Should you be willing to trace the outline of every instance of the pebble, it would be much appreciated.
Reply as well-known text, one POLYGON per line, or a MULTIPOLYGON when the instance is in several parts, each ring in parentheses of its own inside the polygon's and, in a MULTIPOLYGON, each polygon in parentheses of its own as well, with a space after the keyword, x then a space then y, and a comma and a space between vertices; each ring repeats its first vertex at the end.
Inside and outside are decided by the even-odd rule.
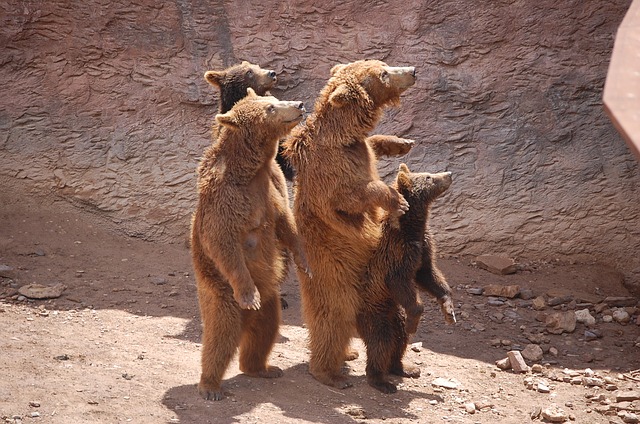
POLYGON ((511 368, 511 365, 510 360, 508 357, 497 361, 495 363, 498 368, 502 370, 507 370, 511 368))
POLYGON ((640 400, 640 391, 623 391, 625 392, 620 392, 616 394, 616 402, 640 400))
POLYGON ((545 384, 541 382, 540 381, 537 385, 537 391, 541 393, 548 393, 550 392, 550 388, 545 384))
POLYGON ((622 420, 624 423, 635 424, 639 423, 640 421, 640 417, 634 413, 625 411, 621 411, 618 415, 622 420))
POLYGON ((529 368, 525 361, 520 352, 516 350, 512 350, 507 353, 512 369, 517 373, 525 373, 529 371, 529 368))
POLYGON ((568 416, 564 410, 555 405, 549 407, 544 409, 541 414, 544 419, 553 422, 558 422, 562 423, 568 420, 568 416))
POLYGON ((538 364, 533 364, 531 368, 531 371, 535 373, 543 373, 544 369, 544 368, 542 365, 538 364))
POLYGON ((482 295, 484 291, 484 288, 479 287, 475 287, 473 288, 469 288, 466 290, 468 294, 473 295, 482 295))
POLYGON ((543 352, 541 347, 536 344, 528 344, 521 353, 524 358, 528 361, 535 362, 540 361, 543 357, 543 352))
POLYGON ((577 310, 575 311, 576 319, 577 321, 586 325, 591 326, 595 324, 596 323, 596 319, 591 315, 589 309, 580 309, 582 310, 577 310))
POLYGON ((576 324, 576 316, 574 311, 567 311, 563 312, 555 312, 546 317, 545 324, 548 331, 553 334, 561 334, 564 332, 571 333, 575 330, 576 324))
POLYGON ((586 341, 590 341, 595 340, 602 337, 602 333, 598 330, 592 329, 588 330, 585 330, 584 335, 586 341))
POLYGON ((411 343, 411 350, 415 352, 420 352, 422 349, 423 343, 421 342, 411 343))
POLYGON ((534 295, 532 290, 530 289, 521 289, 520 292, 520 298, 524 300, 530 300, 534 298, 534 295))
POLYGON ((549 350, 549 354, 550 354, 555 357, 557 357, 559 353, 558 349, 554 347, 550 347, 549 350))
POLYGON ((564 295, 566 296, 561 296, 550 298, 547 303, 550 306, 556 306, 567 303, 571 302, 573 300, 573 296, 569 295, 564 295))
POLYGON ((613 321, 613 317, 610 315, 603 315, 602 320, 606 323, 611 323, 613 321))
POLYGON ((534 310, 542 310, 546 308, 546 302, 543 296, 537 296, 533 301, 532 305, 534 310))
POLYGON ((623 309, 616 309, 615 311, 614 309, 612 316, 613 320, 614 320, 619 323, 628 323, 630 320, 630 316, 628 312, 623 309))
POLYGON ((493 306, 502 306, 506 303, 502 300, 497 298, 489 298, 489 300, 487 302, 488 305, 493 306))
POLYGON ((476 410, 476 407, 474 403, 473 402, 469 402, 464 404, 464 406, 467 413, 472 415, 475 414, 476 410))
POLYGON ((441 387, 449 389, 455 389, 461 384, 454 379, 450 379, 439 377, 432 381, 432 385, 437 387, 441 387))

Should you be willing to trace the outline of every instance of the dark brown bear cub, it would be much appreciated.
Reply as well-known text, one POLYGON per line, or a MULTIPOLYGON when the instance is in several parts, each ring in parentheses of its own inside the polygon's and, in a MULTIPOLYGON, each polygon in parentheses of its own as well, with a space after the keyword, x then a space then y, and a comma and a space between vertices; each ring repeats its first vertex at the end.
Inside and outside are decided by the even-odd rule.
POLYGON ((440 303, 447 322, 455 322, 450 287, 435 264, 435 248, 428 229, 429 212, 433 201, 448 189, 451 183, 451 174, 447 172, 437 174, 423 173, 411 173, 406 165, 401 164, 394 186, 410 205, 408 211, 398 218, 398 226, 390 224, 389 220, 383 224, 382 237, 369 265, 365 279, 367 285, 364 294, 365 301, 357 319, 359 331, 367 347, 367 379, 370 385, 386 393, 394 393, 397 387, 386 379, 387 373, 410 377, 419 377, 419 369, 403 366, 402 361, 410 333, 415 333, 423 308, 416 291, 416 285, 436 297, 440 303), (398 306, 404 308, 406 319, 401 310, 398 306))
POLYGON ((239 346, 239 369, 247 375, 271 378, 282 376, 282 370, 267 364, 267 358, 277 337, 280 319, 279 283, 286 268, 281 246, 285 246, 292 252, 295 263, 306 271, 306 260, 299 242, 297 229, 285 194, 276 188, 274 181, 279 179, 284 185, 284 176, 278 167, 273 165, 279 139, 285 136, 302 118, 304 109, 301 102, 284 102, 271 97, 259 97, 249 88, 249 95, 234 106, 229 112, 217 115, 216 119, 220 126, 219 137, 205 152, 198 169, 198 203, 193 217, 191 239, 192 255, 203 327, 202 354, 202 373, 198 388, 204 399, 222 400, 221 378, 239 346))
MULTIPOLYGON (((204 78, 212 85, 219 88, 220 92, 220 102, 219 113, 225 113, 231 109, 233 105, 246 96, 247 88, 252 88, 258 95, 263 96, 267 94, 270 89, 274 87, 277 80, 275 71, 261 68, 260 66, 244 61, 242 63, 231 67, 221 71, 205 71, 204 78)), ((295 173, 291 164, 283 157, 282 152, 283 148, 279 145, 276 161, 282 170, 287 180, 293 180, 295 173)), ((281 189, 286 190, 286 186, 281 189)))

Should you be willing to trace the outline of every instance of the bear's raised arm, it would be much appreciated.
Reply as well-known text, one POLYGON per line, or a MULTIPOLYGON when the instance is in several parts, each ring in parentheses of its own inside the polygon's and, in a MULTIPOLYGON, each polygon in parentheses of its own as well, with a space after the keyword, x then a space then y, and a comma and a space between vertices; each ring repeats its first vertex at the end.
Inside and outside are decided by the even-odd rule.
POLYGON ((373 135, 365 139, 365 141, 372 149, 376 157, 379 158, 385 156, 391 157, 394 156, 400 156, 409 152, 415 143, 415 140, 405 139, 390 135, 373 135))

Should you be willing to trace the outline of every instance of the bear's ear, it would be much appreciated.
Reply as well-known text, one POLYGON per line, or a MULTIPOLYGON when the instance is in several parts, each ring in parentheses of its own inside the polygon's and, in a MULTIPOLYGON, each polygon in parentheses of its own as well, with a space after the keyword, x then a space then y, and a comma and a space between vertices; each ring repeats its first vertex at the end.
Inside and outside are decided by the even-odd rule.
POLYGON ((249 87, 247 89, 247 98, 255 98, 259 97, 256 93, 253 88, 249 87))
POLYGON ((409 174, 410 172, 408 168, 405 164, 401 164, 400 167, 396 180, 398 188, 409 188, 412 186, 412 182, 411 178, 409 174))
POLYGON ((337 88, 333 90, 328 99, 330 104, 337 108, 342 107, 352 100, 354 96, 351 92, 350 88, 344 84, 340 84, 337 88))
POLYGON ((217 114, 215 118, 217 122, 221 125, 229 127, 234 128, 238 127, 238 124, 232 111, 222 114, 217 114))
POLYGON ((249 66, 252 64, 247 61, 242 61, 241 64, 243 66, 249 66))
POLYGON ((333 66, 330 71, 330 75, 333 76, 339 71, 345 67, 347 65, 343 64, 338 64, 334 66, 333 66))
POLYGON ((223 71, 207 71, 204 75, 204 79, 212 85, 217 87, 221 87, 225 74, 223 71))

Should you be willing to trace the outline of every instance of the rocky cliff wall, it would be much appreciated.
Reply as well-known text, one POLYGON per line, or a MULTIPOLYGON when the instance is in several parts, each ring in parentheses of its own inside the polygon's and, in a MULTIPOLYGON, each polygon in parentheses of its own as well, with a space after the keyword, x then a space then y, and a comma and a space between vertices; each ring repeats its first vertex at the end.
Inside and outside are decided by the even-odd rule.
MULTIPOLYGON (((23 178, 43 192, 51 190, 114 221, 128 234, 163 241, 185 238, 195 201, 195 170, 200 153, 209 142, 209 127, 217 109, 217 93, 201 78, 204 71, 247 60, 278 71, 279 83, 273 94, 281 98, 303 100, 309 110, 334 64, 364 58, 379 58, 393 65, 416 65, 419 82, 404 95, 402 107, 390 110, 377 130, 415 139, 418 143, 404 160, 414 170, 452 170, 455 184, 437 204, 432 221, 442 254, 500 253, 529 258, 567 258, 613 262, 626 270, 640 265, 640 168, 603 112, 601 96, 615 33, 630 2, 590 0, 412 1, 397 0, 324 2, 306 0, 261 2, 236 1, 23 1, 9 0, 0 4, 0 175, 6 183, 23 178)), ((379 169, 387 179, 392 177, 400 160, 382 160, 379 169)))

